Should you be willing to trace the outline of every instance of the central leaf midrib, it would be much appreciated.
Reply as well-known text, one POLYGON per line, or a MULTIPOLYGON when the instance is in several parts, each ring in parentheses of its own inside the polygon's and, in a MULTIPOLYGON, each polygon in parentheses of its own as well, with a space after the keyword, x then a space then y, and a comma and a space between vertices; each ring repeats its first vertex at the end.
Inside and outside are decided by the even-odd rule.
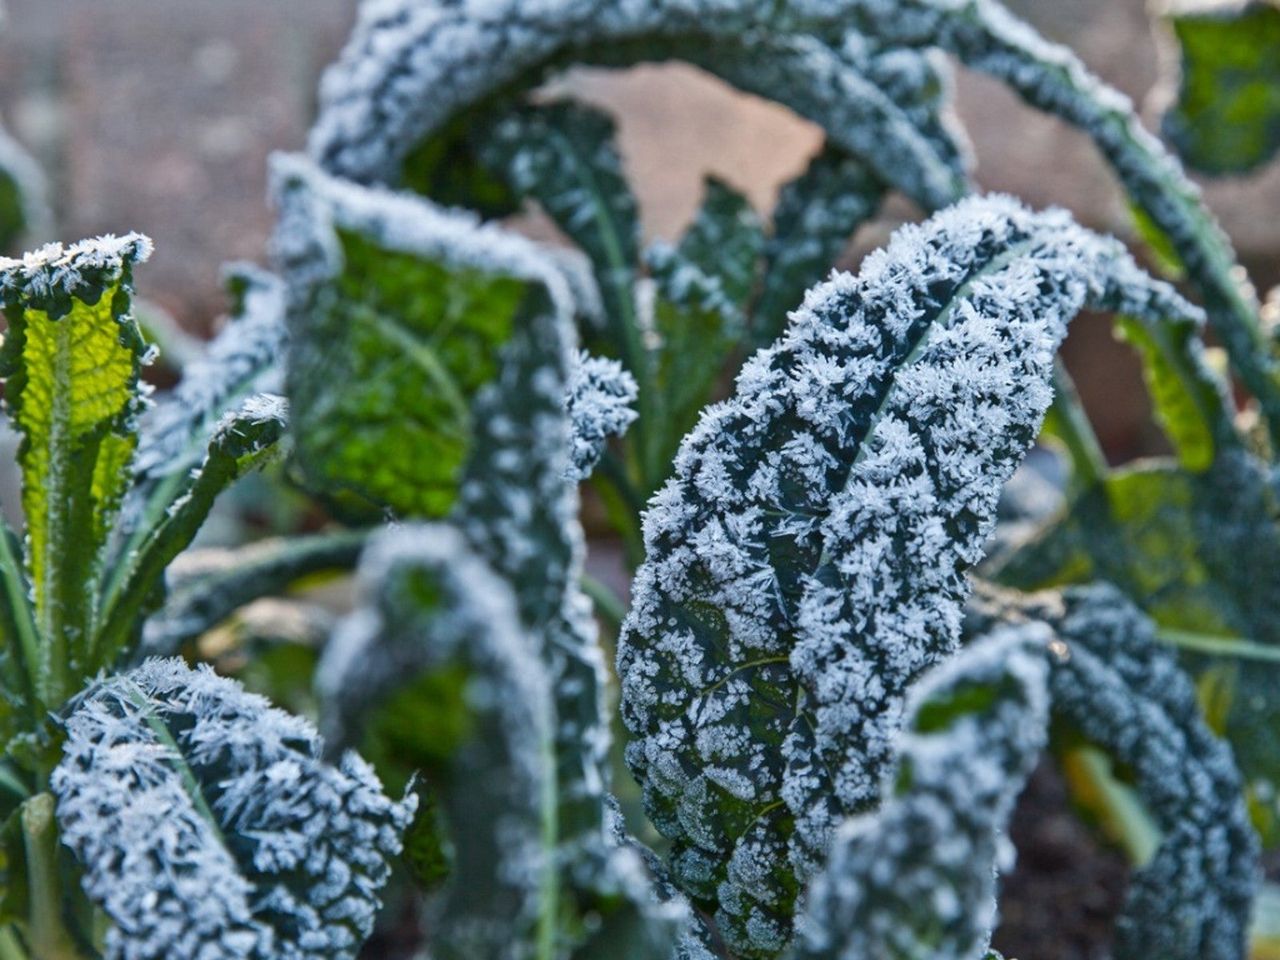
POLYGON ((149 698, 135 683, 123 677, 122 682, 127 685, 129 699, 139 711, 144 721, 160 743, 171 751, 171 765, 181 780, 184 788, 197 812, 207 821, 219 842, 235 862, 239 863, 227 842, 225 835, 210 806, 201 786, 200 782, 168 725, 155 711, 149 698))
POLYGON ((377 309, 371 308, 364 312, 366 320, 370 323, 386 338, 402 348, 407 356, 439 391, 454 416, 453 426, 457 436, 465 438, 470 435, 471 419, 470 405, 457 382, 431 345, 400 326, 377 309))

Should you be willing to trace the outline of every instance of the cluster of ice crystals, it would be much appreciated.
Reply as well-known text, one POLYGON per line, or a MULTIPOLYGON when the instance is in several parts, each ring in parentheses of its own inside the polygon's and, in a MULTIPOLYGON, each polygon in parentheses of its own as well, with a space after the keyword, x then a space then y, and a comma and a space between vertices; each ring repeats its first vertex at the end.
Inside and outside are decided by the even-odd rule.
POLYGON ((993 524, 999 492, 1037 433, 1048 402, 1052 358, 1072 316, 1087 305, 1149 315, 1157 302, 1182 316, 1195 313, 1170 290, 1143 275, 1118 244, 1081 230, 1062 212, 1032 213, 1008 198, 971 199, 897 234, 887 249, 868 257, 860 277, 842 275, 810 292, 782 338, 743 367, 733 399, 709 408, 680 448, 673 477, 651 501, 645 520, 646 561, 638 573, 618 655, 624 719, 634 737, 626 761, 644 787, 647 812, 672 843, 674 878, 696 898, 719 906, 718 925, 739 952, 776 950, 787 941, 795 877, 805 878, 821 863, 835 826, 846 816, 875 806, 908 685, 956 647, 967 569, 977 561, 993 524))
POLYGON ((986 630, 993 619, 1031 619, 1052 627, 1061 645, 1049 680, 1054 712, 1131 774, 1134 787, 1162 836, 1152 860, 1134 872, 1115 936, 1116 957, 1158 956, 1178 960, 1237 960, 1246 955, 1251 908, 1258 880, 1258 846, 1229 744, 1215 736, 1204 723, 1194 684, 1155 635, 1154 624, 1113 586, 1097 585, 1018 600, 986 590, 970 611, 967 629, 986 630))
POLYGON ((204 666, 192 671, 179 659, 152 659, 130 672, 95 685, 82 696, 67 721, 64 756, 51 777, 61 835, 83 866, 85 892, 114 922, 107 936, 107 956, 132 960, 197 957, 213 960, 330 960, 353 957, 372 928, 379 895, 415 803, 389 801, 369 765, 349 752, 334 766, 320 761, 321 740, 309 722, 289 715, 204 666))
POLYGON ((1046 648, 1053 635, 1042 623, 1001 628, 926 675, 910 693, 904 728, 896 737, 897 773, 885 780, 885 801, 877 812, 846 820, 836 833, 827 865, 810 883, 791 960, 868 960, 892 957, 928 957, 932 960, 971 960, 986 948, 996 918, 995 884, 1006 822, 1047 738, 1048 706, 1046 648), (978 709, 958 707, 967 692, 986 689, 992 700, 978 709), (940 727, 924 713, 930 709, 955 713, 940 727))
POLYGON ((637 416, 633 406, 639 392, 634 379, 617 360, 591 356, 584 351, 579 353, 576 364, 571 372, 565 406, 572 428, 570 463, 565 478, 576 482, 589 477, 603 454, 609 437, 622 435, 637 416))
POLYGON ((941 119, 941 99, 921 92, 947 88, 932 82, 938 69, 916 50, 899 50, 881 63, 868 43, 847 52, 814 37, 778 27, 800 22, 780 15, 776 4, 747 0, 666 0, 656 3, 615 2, 604 6, 573 0, 534 5, 523 2, 442 4, 386 0, 365 5, 348 46, 321 85, 322 111, 311 136, 311 153, 331 171, 363 181, 395 181, 406 156, 458 111, 515 82, 534 83, 543 70, 565 54, 605 61, 679 57, 698 63, 744 89, 776 99, 826 127, 833 138, 926 205, 935 206, 956 198, 964 189, 964 157, 948 122, 941 119))
POLYGON ((0 257, 0 303, 19 304, 34 309, 49 310, 65 298, 92 295, 95 300, 104 288, 119 280, 128 268, 149 258, 153 249, 151 240, 138 232, 119 237, 109 234, 66 246, 59 243, 51 243, 27 253, 20 259, 0 257))

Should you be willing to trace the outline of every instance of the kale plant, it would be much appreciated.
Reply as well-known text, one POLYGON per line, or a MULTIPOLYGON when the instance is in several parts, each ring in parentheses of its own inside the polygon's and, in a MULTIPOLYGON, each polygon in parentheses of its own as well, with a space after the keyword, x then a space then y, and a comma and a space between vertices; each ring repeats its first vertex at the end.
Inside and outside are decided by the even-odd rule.
MULTIPOLYGON (((1001 875, 1012 862, 1007 826, 1025 781, 1046 753, 1063 768, 1080 806, 1134 861, 1112 948, 1117 959, 1240 960, 1262 939, 1259 852, 1280 840, 1274 663, 1280 660, 1280 355, 1256 296, 1194 188, 1124 99, 990 0, 366 0, 347 48, 325 77, 308 153, 273 158, 271 269, 231 268, 232 317, 172 392, 153 400, 139 377, 154 354, 131 312, 132 269, 151 252, 145 237, 104 238, 0 261, 5 409, 22 438, 24 536, 0 530, 4 958, 353 958, 376 927, 384 888, 423 931, 425 956, 474 960, 919 960, 989 958, 1001 875), (819 123, 827 143, 764 221, 728 183, 709 179, 702 208, 682 239, 645 246, 608 115, 536 93, 542 81, 574 63, 615 66, 677 59, 819 123), (1129 193, 1141 231, 1184 288, 1146 274, 1122 244, 1008 197, 972 197, 965 137, 950 114, 948 53, 1092 137, 1129 193), (1139 354, 1173 457, 1110 469, 1056 354, 1075 315, 1104 310, 1139 354), (212 633, 317 575, 353 572, 354 599, 288 669, 315 679, 296 716, 209 667, 212 633), (329 519, 323 528, 207 555, 189 548, 222 491, 262 466, 329 519), (628 604, 585 576, 579 484, 601 501, 635 571, 628 604), (849 237, 895 189, 929 212, 849 273, 828 273, 849 237), (1023 460, 1039 437, 1066 452, 1065 488, 1027 498, 1023 460), (500 221, 537 203, 574 247, 530 241, 500 221), (615 677, 625 744, 611 742, 615 677), (640 790, 613 778, 619 755, 640 790)), ((1264 161, 1271 143, 1209 145, 1212 57, 1189 42, 1181 96, 1164 127, 1190 161, 1224 171, 1264 161)))

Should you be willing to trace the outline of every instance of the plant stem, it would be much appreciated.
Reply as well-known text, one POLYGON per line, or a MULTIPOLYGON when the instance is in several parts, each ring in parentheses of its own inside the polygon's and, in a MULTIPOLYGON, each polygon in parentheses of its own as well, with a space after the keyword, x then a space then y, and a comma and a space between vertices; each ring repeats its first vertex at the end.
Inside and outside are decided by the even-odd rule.
POLYGON ((1080 490, 1087 490, 1102 484, 1107 474, 1108 466, 1102 448, 1084 410, 1073 380, 1060 360, 1055 360, 1053 380, 1055 398, 1050 413, 1050 421, 1057 436, 1066 447, 1073 469, 1073 480, 1080 490))
POLYGON ((29 960, 29 956, 11 925, 0 928, 0 960, 29 960))
POLYGON ((40 960, 83 960, 83 955, 68 933, 63 917, 63 904, 58 863, 58 842, 54 812, 54 799, 51 794, 43 793, 33 797, 24 804, 21 811, 21 822, 26 859, 29 905, 27 931, 32 955, 40 960))

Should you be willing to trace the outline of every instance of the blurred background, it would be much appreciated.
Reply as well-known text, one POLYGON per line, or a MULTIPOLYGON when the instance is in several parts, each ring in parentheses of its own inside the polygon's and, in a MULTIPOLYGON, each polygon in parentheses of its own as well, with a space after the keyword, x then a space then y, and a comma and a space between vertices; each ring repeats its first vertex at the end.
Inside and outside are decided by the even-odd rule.
MULTIPOLYGON (((58 238, 68 240, 105 232, 143 231, 156 240, 157 255, 137 279, 141 294, 169 311, 191 333, 207 335, 224 307, 218 272, 224 260, 263 260, 272 217, 265 198, 266 157, 273 150, 302 148, 314 107, 317 78, 336 54, 355 14, 355 0, 219 0, 215 4, 167 0, 8 0, 8 18, 0 33, 0 118, 38 158, 51 182, 58 238)), ((624 154, 641 200, 647 235, 674 239, 694 212, 706 171, 722 176, 768 212, 780 183, 799 173, 822 139, 818 129, 773 105, 735 92, 692 68, 665 65, 622 72, 581 71, 564 79, 576 95, 611 108, 619 117, 624 154)), ((1010 191, 1034 205, 1066 204, 1088 225, 1128 237, 1128 215, 1114 183, 1082 136, 1022 106, 1011 93, 986 78, 963 74, 958 81, 957 106, 975 143, 978 181, 984 189, 1010 191)), ((1095 71, 1145 107, 1148 118, 1161 50, 1141 0, 1010 0, 1008 5, 1051 38, 1071 45, 1095 71)), ((1084 317, 1075 326, 1065 352, 1110 457, 1120 460, 1159 449, 1133 352, 1113 344, 1108 322, 1084 317)), ((1270 164, 1259 175, 1207 183, 1206 192, 1260 290, 1280 281, 1280 164, 1270 164)), ((851 245, 842 265, 852 266, 898 222, 919 213, 897 201, 851 245)))

